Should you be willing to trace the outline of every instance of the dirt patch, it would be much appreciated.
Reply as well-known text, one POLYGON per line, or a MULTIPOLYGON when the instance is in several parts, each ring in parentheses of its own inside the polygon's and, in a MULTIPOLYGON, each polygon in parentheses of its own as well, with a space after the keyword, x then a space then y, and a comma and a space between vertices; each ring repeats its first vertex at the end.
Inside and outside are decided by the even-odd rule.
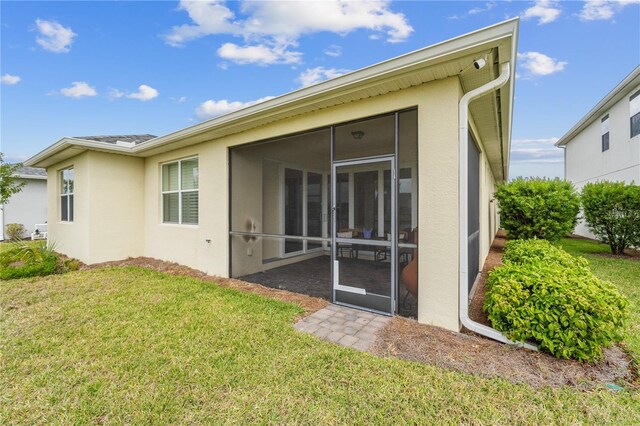
MULTIPOLYGON (((610 253, 589 253, 598 256, 610 258, 615 259, 633 260, 640 261, 640 249, 626 248, 622 254, 618 255, 610 253)), ((598 240, 590 238, 577 235, 574 234, 569 237, 570 239, 587 240, 599 244, 604 245, 608 247, 608 245, 598 240)))
POLYGON ((377 339, 370 351, 375 354, 384 357, 393 357, 430 364, 443 368, 453 369, 489 378, 503 378, 515 383, 525 383, 535 387, 569 385, 587 389, 599 384, 629 381, 633 379, 629 356, 616 346, 605 350, 604 360, 594 365, 570 360, 559 360, 549 355, 499 343, 476 335, 457 333, 437 327, 420 324, 414 320, 398 317, 394 317, 384 330, 380 331, 377 339))
POLYGON ((502 229, 498 233, 491 247, 486 260, 475 288, 473 296, 469 306, 469 317, 474 321, 489 326, 491 325, 486 314, 482 309, 485 299, 486 287, 486 283, 489 273, 496 267, 502 265, 502 257, 507 239, 502 229))
POLYGON ((629 260, 634 261, 640 261, 640 254, 639 254, 634 250, 625 250, 624 254, 618 255, 617 255, 610 253, 593 253, 593 255, 603 257, 615 259, 629 260))
POLYGON ((329 304, 326 300, 284 290, 274 289, 257 284, 249 283, 239 280, 208 275, 203 272, 175 263, 144 257, 138 257, 119 261, 114 261, 88 265, 81 265, 80 270, 88 270, 109 267, 136 266, 174 275, 191 277, 206 281, 214 282, 223 287, 227 287, 265 296, 276 300, 298 304, 306 311, 300 318, 307 316, 323 308, 329 304))

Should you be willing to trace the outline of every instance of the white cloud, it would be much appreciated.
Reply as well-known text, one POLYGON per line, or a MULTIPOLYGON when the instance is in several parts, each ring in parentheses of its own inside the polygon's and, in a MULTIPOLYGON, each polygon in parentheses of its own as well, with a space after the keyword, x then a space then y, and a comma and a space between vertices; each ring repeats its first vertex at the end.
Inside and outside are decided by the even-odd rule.
POLYGON ((97 91, 86 82, 81 82, 77 81, 73 82, 71 87, 61 89, 60 92, 63 96, 75 98, 88 97, 96 96, 98 94, 97 91))
POLYGON ((21 81, 21 77, 12 75, 11 75, 7 73, 0 77, 1 83, 4 84, 10 85, 14 85, 21 81))
POLYGON ((476 7, 469 10, 467 14, 472 15, 478 14, 489 11, 495 8, 496 4, 495 2, 491 1, 492 2, 488 2, 482 7, 476 7))
POLYGON ((535 139, 516 139, 512 140, 511 155, 511 161, 515 163, 546 164, 550 164, 563 163, 564 159, 563 150, 556 147, 553 145, 560 139, 556 137, 551 138, 535 139))
POLYGON ((378 35, 384 32, 388 42, 394 43, 406 40, 413 30, 404 15, 390 10, 390 0, 373 0, 360 2, 335 0, 310 2, 244 1, 240 3, 239 10, 243 17, 238 19, 230 8, 221 0, 195 1, 181 0, 179 9, 186 11, 193 23, 173 27, 165 37, 166 42, 173 46, 181 46, 191 40, 210 35, 223 34, 244 38, 244 47, 234 43, 225 43, 218 50, 218 54, 228 60, 243 64, 249 63, 266 64, 300 62, 302 53, 288 49, 297 46, 299 38, 304 35, 327 31, 343 35, 355 30, 362 29, 371 31, 378 35))
POLYGON ((131 93, 125 96, 128 98, 137 99, 143 101, 147 101, 151 100, 155 98, 159 95, 159 92, 155 89, 145 84, 139 85, 138 92, 131 93))
POLYGON ((77 34, 72 31, 71 28, 65 27, 55 21, 50 21, 37 19, 36 24, 38 31, 41 35, 36 38, 36 41, 40 46, 49 51, 57 53, 64 53, 69 52, 72 43, 77 34))
POLYGON ((337 45, 332 45, 323 51, 327 56, 336 57, 338 57, 342 55, 342 50, 341 46, 337 45))
POLYGON ((261 65, 300 63, 301 59, 302 53, 288 50, 286 45, 279 45, 269 46, 265 45, 239 46, 233 43, 225 43, 217 51, 218 55, 223 58, 239 64, 246 64, 253 63, 261 65))
POLYGON ((196 109, 196 115, 203 120, 211 118, 225 114, 269 100, 274 98, 272 96, 268 96, 252 101, 246 102, 222 100, 208 100, 200 104, 196 109))
POLYGON ((447 19, 454 20, 464 19, 471 15, 475 15, 490 11, 496 7, 496 1, 491 1, 484 4, 484 6, 475 7, 469 10, 468 10, 466 14, 456 15, 449 16, 447 19))
POLYGON ((529 76, 540 76, 549 75, 563 70, 568 63, 565 61, 560 61, 538 52, 523 52, 516 55, 521 62, 521 67, 527 70, 529 76))
POLYGON ((108 93, 108 98, 114 100, 112 99, 117 99, 121 98, 125 96, 125 92, 122 91, 117 89, 111 88, 108 93))
POLYGON ((579 15, 581 19, 585 21, 602 20, 610 20, 626 6, 633 4, 640 4, 640 0, 619 0, 615 1, 605 0, 586 0, 579 15))
POLYGON ((351 70, 343 69, 329 68, 319 67, 308 69, 302 72, 296 80, 304 87, 312 85, 328 79, 334 78, 349 72, 351 70))
POLYGON ((183 103, 187 101, 187 97, 186 96, 182 96, 180 97, 176 99, 177 98, 171 98, 173 99, 177 102, 175 103, 179 103, 179 104, 183 103))
POLYGON ((538 25, 547 24, 556 20, 562 11, 558 6, 558 5, 555 1, 543 0, 535 1, 535 4, 522 13, 522 19, 538 19, 538 25))

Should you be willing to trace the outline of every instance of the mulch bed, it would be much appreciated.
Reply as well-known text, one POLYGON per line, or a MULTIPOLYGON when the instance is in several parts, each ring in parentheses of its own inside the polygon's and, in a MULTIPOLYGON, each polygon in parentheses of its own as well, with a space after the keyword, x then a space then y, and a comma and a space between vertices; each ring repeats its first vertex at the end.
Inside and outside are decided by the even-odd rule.
MULTIPOLYGON (((525 383, 535 387, 550 386, 556 387, 566 385, 575 386, 587 389, 600 384, 622 382, 633 383, 636 379, 630 357, 616 345, 604 351, 604 359, 595 365, 571 360, 561 360, 549 355, 499 343, 465 329, 461 334, 437 327, 420 324, 414 320, 398 317, 394 317, 387 327, 378 334, 378 338, 371 351, 380 356, 391 356, 457 370, 485 377, 500 377, 515 383, 525 383)), ((504 246, 507 240, 505 235, 502 231, 496 236, 484 265, 469 307, 469 316, 472 320, 491 327, 486 314, 482 309, 485 298, 486 283, 490 270, 501 265, 504 246)))
MULTIPOLYGON (((370 350, 373 354, 383 357, 392 357, 419 362, 490 378, 503 378, 515 383, 525 383, 535 387, 568 385, 588 389, 596 385, 607 383, 633 382, 635 378, 629 356, 617 346, 605 350, 604 360, 594 365, 570 360, 560 360, 548 355, 502 344, 467 331, 458 333, 437 327, 420 324, 416 320, 395 316, 389 323, 386 328, 378 333, 378 338, 370 350)), ((109 267, 136 266, 175 275, 186 276, 216 283, 223 287, 233 288, 300 305, 305 311, 301 318, 317 311, 328 305, 326 300, 234 279, 211 276, 197 270, 175 263, 144 257, 123 260, 90 265, 81 265, 80 270, 86 270, 109 267)), ((490 270, 500 265, 505 239, 504 235, 499 235, 495 240, 485 264, 470 307, 470 316, 473 320, 489 325, 486 315, 482 310, 485 289, 484 284, 490 270)))

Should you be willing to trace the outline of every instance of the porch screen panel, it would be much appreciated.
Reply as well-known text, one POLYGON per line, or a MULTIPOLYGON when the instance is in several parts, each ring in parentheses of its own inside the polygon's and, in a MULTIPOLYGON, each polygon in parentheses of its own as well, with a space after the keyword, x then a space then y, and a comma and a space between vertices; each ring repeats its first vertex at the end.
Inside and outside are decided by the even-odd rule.
POLYGON ((327 128, 299 134, 294 134, 231 148, 229 153, 230 163, 230 215, 229 219, 230 235, 230 276, 247 278, 251 282, 258 282, 258 276, 265 278, 264 285, 275 285, 295 291, 287 286, 287 277, 298 276, 298 285, 306 281, 305 276, 283 273, 269 282, 266 272, 273 270, 273 277, 289 268, 296 268, 309 273, 309 280, 326 282, 325 294, 329 294, 330 278, 329 258, 324 255, 329 249, 327 230, 328 188, 327 180, 330 174, 331 131, 327 128), (326 263, 296 266, 302 262, 325 257, 326 263))
POLYGON ((397 265, 398 277, 398 307, 397 312, 401 315, 417 318, 418 276, 419 278, 418 261, 419 255, 417 245, 420 237, 418 215, 418 126, 417 122, 419 110, 414 109, 399 113, 398 144, 398 175, 396 197, 397 195, 397 229, 398 251, 397 265))
POLYGON ((395 115, 392 114, 344 124, 336 127, 335 128, 334 160, 342 160, 384 155, 393 155, 395 151, 395 139, 394 135, 395 123, 395 115))
POLYGON ((480 179, 479 160, 479 151, 475 143, 473 138, 470 133, 469 137, 468 156, 468 291, 470 292, 477 276, 479 272, 480 229, 479 190, 480 179))
MULTIPOLYGON (((323 210, 322 206, 323 186, 323 178, 322 174, 311 172, 307 172, 307 236, 318 237, 322 237, 323 233, 323 210)), ((312 249, 322 247, 322 243, 308 241, 307 245, 307 249, 312 249)))

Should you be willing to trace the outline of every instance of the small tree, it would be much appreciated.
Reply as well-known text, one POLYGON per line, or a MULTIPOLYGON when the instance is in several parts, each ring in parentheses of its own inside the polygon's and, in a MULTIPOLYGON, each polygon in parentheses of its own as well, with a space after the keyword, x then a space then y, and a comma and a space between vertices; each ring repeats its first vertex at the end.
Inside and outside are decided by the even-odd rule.
POLYGON ((585 219, 592 233, 604 242, 610 245, 613 254, 622 254, 625 248, 632 246, 640 247, 640 186, 632 184, 627 184, 620 182, 612 182, 605 181, 587 184, 583 187, 581 198, 585 219))
POLYGON ((518 178, 508 183, 500 186, 495 195, 499 203, 501 224, 510 239, 526 239, 535 238, 555 241, 572 232, 576 224, 581 200, 570 182, 558 179, 528 178, 518 178))
POLYGON ((4 155, 0 151, 0 206, 6 203, 12 195, 21 191, 25 183, 18 181, 14 174, 22 165, 20 164, 6 164, 3 159, 4 155))

